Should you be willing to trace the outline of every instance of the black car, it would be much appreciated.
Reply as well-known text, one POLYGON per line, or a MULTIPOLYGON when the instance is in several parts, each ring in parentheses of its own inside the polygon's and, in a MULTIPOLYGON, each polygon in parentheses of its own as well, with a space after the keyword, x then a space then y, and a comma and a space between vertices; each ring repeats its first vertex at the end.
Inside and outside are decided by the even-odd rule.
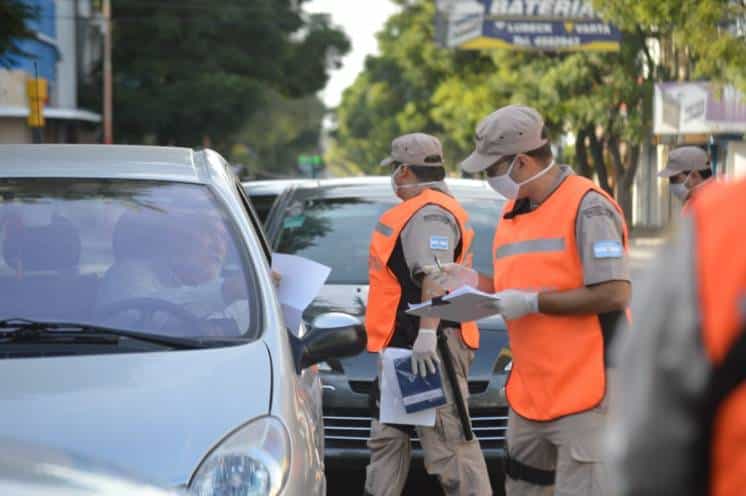
MULTIPOLYGON (((265 225, 269 239, 275 251, 300 255, 332 267, 331 275, 321 293, 304 314, 304 320, 310 321, 315 315, 332 311, 340 311, 359 316, 364 316, 368 292, 367 258, 370 236, 379 216, 400 201, 393 195, 389 177, 328 180, 291 186, 279 196, 272 209, 265 225)), ((323 401, 327 463, 342 462, 366 462, 370 456, 366 444, 369 435, 371 422, 368 394, 376 374, 377 353, 363 353, 357 357, 326 362, 321 367, 324 394, 323 401)), ((505 325, 500 316, 480 321, 481 343, 470 372, 469 383, 470 396, 469 405, 474 430, 488 459, 502 457, 507 421, 507 409, 502 388, 511 362, 505 325)), ((448 180, 449 189, 469 213, 475 236, 472 250, 474 266, 482 272, 492 273, 491 245, 504 201, 480 180, 448 180)), ((413 455, 420 458, 422 453, 417 439, 413 439, 413 455)))
POLYGON ((267 216, 276 199, 287 187, 305 182, 310 180, 298 178, 300 179, 281 179, 259 180, 243 182, 242 184, 254 207, 261 221, 265 222, 267 216))

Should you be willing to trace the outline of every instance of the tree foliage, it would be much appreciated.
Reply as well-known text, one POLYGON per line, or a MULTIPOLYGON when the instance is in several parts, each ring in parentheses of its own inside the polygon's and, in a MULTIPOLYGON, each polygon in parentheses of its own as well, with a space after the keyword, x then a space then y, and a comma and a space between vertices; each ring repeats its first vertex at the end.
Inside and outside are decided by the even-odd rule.
POLYGON ((595 0, 594 4, 607 18, 628 31, 636 32, 650 40, 655 40, 660 47, 661 57, 656 62, 648 50, 643 52, 655 77, 661 80, 676 80, 694 78, 704 78, 736 83, 746 92, 746 34, 743 29, 746 22, 746 2, 742 0, 595 0))
POLYGON ((266 101, 268 89, 288 97, 302 97, 316 92, 326 84, 329 66, 350 48, 345 33, 331 26, 328 17, 307 15, 301 10, 302 2, 287 0, 257 0, 250 2, 231 0, 184 0, 155 8, 140 0, 119 0, 114 3, 113 18, 114 27, 115 137, 118 141, 140 142, 149 139, 159 144, 197 145, 204 143, 220 148, 232 144, 236 133, 266 101))
MULTIPOLYGON (((392 139, 399 134, 414 131, 430 132, 440 137, 453 166, 471 151, 475 124, 492 111, 511 102, 535 106, 544 116, 556 143, 563 136, 575 137, 574 145, 564 150, 579 173, 596 179, 605 190, 615 195, 627 213, 631 212, 631 189, 637 169, 641 145, 651 134, 653 84, 669 77, 677 70, 664 58, 656 60, 650 53, 650 39, 654 29, 668 33, 670 39, 697 45, 684 45, 678 62, 691 64, 692 74, 719 76, 726 80, 744 68, 743 41, 728 35, 718 23, 728 11, 725 0, 629 0, 599 1, 597 7, 620 27, 624 36, 621 51, 609 53, 578 52, 561 54, 496 50, 479 53, 437 48, 434 42, 434 3, 426 0, 401 0, 402 12, 390 18, 379 37, 381 55, 368 58, 365 70, 346 92, 337 114, 338 126, 335 146, 329 151, 328 160, 349 164, 358 163, 363 170, 369 170, 386 154, 392 139), (702 4, 718 4, 718 8, 704 15, 702 4), (696 15, 705 23, 706 27, 696 25, 696 15)), ((668 39, 661 38, 664 50, 668 39)))
POLYGON ((320 138, 322 121, 326 112, 325 107, 316 95, 294 99, 288 98, 275 91, 267 90, 258 109, 236 135, 230 156, 232 161, 248 166, 247 174, 253 177, 270 178, 276 176, 290 176, 295 172, 298 156, 302 154, 317 154, 320 138))
POLYGON ((28 22, 34 19, 39 15, 36 9, 20 0, 0 0, 0 67, 8 67, 13 57, 23 55, 18 45, 19 41, 25 38, 34 38, 34 32, 28 28, 28 22))

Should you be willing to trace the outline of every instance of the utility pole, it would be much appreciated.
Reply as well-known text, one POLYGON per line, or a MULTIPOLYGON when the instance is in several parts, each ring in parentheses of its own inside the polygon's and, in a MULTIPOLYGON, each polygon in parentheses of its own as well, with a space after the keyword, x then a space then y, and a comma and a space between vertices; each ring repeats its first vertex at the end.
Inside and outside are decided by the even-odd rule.
POLYGON ((104 26, 104 33, 103 94, 104 144, 113 144, 112 111, 112 65, 111 54, 112 42, 111 9, 110 0, 103 0, 102 10, 104 26))

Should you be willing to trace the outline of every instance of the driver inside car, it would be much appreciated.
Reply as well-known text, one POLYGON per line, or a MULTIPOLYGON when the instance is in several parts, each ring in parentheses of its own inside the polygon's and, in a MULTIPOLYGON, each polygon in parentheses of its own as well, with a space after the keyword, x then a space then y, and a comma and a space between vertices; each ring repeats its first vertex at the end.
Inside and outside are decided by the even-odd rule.
POLYGON ((146 331, 180 335, 191 327, 202 336, 236 336, 249 326, 249 309, 246 285, 239 275, 222 277, 228 256, 229 234, 221 218, 207 218, 191 215, 170 216, 168 223, 160 222, 157 214, 135 215, 126 212, 118 222, 113 238, 115 261, 103 278, 98 303, 99 312, 105 319, 114 319, 116 324, 132 327, 133 318, 146 331), (179 307, 186 312, 180 312, 174 307, 179 307), (142 300, 149 299, 151 304, 142 300))

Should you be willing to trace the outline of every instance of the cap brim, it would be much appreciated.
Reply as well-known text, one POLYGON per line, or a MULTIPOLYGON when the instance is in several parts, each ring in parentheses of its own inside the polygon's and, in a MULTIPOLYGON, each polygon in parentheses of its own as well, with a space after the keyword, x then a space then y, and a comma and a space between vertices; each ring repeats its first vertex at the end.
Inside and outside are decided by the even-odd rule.
POLYGON ((677 175, 681 173, 682 171, 671 169, 673 168, 667 167, 660 171, 657 175, 658 177, 663 178, 669 178, 677 175))
POLYGON ((461 170, 468 173, 477 173, 485 170, 495 163, 500 160, 501 156, 496 156, 484 155, 474 151, 471 155, 464 160, 460 165, 461 170))
POLYGON ((395 160, 391 157, 388 157, 384 159, 379 163, 379 167, 386 167, 391 165, 394 161, 395 160))

